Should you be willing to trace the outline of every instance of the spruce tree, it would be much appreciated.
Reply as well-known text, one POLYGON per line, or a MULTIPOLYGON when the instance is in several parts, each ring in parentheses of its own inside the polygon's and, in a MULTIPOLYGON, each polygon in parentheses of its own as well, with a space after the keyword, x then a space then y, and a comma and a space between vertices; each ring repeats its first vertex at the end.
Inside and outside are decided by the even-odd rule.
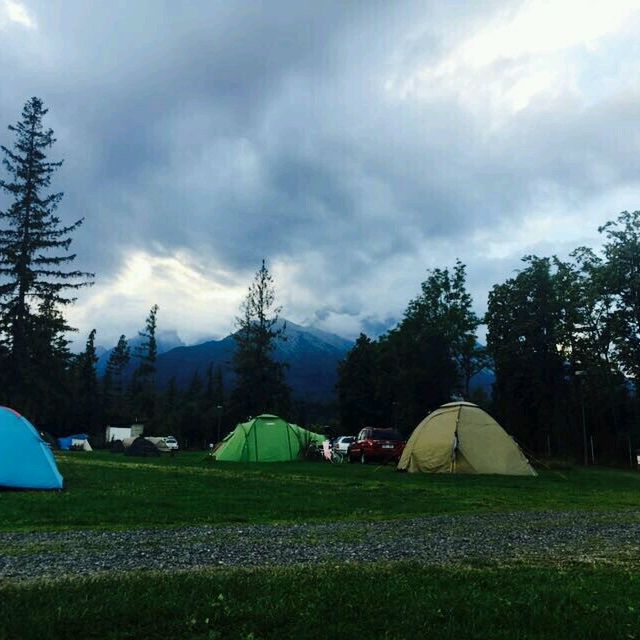
POLYGON ((124 378, 126 369, 130 361, 130 349, 125 335, 121 335, 116 346, 112 351, 109 356, 103 381, 103 391, 105 402, 105 412, 107 420, 114 422, 118 422, 125 421, 128 416, 128 411, 126 405, 124 391, 124 378))
POLYGON ((154 305, 151 309, 145 323, 145 330, 139 333, 139 337, 143 338, 143 342, 135 348, 135 356, 140 362, 136 371, 138 376, 142 378, 147 378, 155 376, 155 365, 157 357, 157 342, 156 338, 158 305, 154 305))
POLYGON ((208 429, 205 433, 206 438, 211 442, 216 442, 219 438, 221 427, 222 416, 225 402, 224 381, 222 368, 219 364, 214 370, 213 363, 210 363, 206 371, 206 382, 204 392, 203 413, 208 429))
POLYGON ((32 318, 32 327, 30 333, 29 351, 33 364, 30 368, 29 385, 29 393, 18 399, 10 378, 8 385, 13 392, 12 402, 18 401, 24 412, 31 416, 35 423, 52 432, 56 432, 60 425, 66 423, 73 412, 73 407, 71 403, 73 384, 70 368, 73 358, 69 349, 68 326, 62 315, 49 298, 44 298, 38 306, 37 311, 32 318))
POLYGON ((286 324, 278 324, 278 315, 282 309, 275 304, 276 295, 272 277, 264 261, 255 275, 246 297, 241 306, 242 315, 236 319, 237 331, 234 335, 236 346, 233 361, 236 378, 232 398, 234 411, 240 419, 266 412, 281 413, 288 412, 290 405, 290 390, 284 379, 286 365, 276 360, 273 356, 277 340, 286 340, 286 324))
POLYGON ((56 142, 52 130, 43 128, 43 119, 47 112, 41 100, 34 97, 25 104, 20 122, 8 128, 16 138, 11 148, 0 145, 4 157, 3 164, 9 179, 0 179, 0 188, 9 197, 10 203, 7 209, 0 211, 0 338, 4 344, 9 372, 8 378, 14 390, 12 399, 17 404, 28 404, 39 363, 34 357, 32 346, 35 331, 42 334, 42 323, 55 316, 56 332, 59 328, 60 316, 53 314, 38 316, 38 307, 45 301, 49 308, 56 309, 72 303, 74 299, 69 292, 92 283, 93 274, 70 269, 69 265, 77 257, 67 251, 72 240, 71 235, 82 223, 82 218, 69 225, 64 225, 56 213, 63 193, 47 193, 53 175, 63 161, 47 161, 47 151, 56 142))
POLYGON ((145 323, 145 330, 138 334, 144 340, 135 350, 134 355, 140 361, 133 375, 131 393, 133 408, 136 414, 135 419, 146 419, 154 428, 153 421, 155 413, 155 379, 157 352, 157 342, 156 338, 158 305, 154 305, 151 309, 145 323))
POLYGON ((77 426, 80 430, 94 434, 97 429, 100 416, 100 405, 99 390, 96 367, 98 359, 95 347, 95 339, 96 331, 94 328, 88 336, 84 351, 77 356, 75 364, 75 374, 76 382, 75 387, 77 396, 75 404, 76 408, 77 426))
POLYGON ((338 395, 340 422, 344 432, 355 433, 364 426, 396 426, 384 423, 385 413, 381 407, 380 396, 378 392, 378 382, 381 375, 380 368, 380 345, 361 333, 353 347, 338 367, 338 381, 336 387, 338 395))

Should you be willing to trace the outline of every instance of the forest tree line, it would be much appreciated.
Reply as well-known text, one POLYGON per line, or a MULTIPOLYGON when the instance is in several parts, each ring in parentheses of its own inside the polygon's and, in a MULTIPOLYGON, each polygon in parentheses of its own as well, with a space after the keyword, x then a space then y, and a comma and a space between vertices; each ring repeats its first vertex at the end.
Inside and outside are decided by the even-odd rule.
POLYGON ((75 292, 94 283, 94 274, 72 268, 76 255, 70 251, 74 232, 82 225, 83 219, 65 225, 56 212, 64 194, 49 191, 53 175, 62 163, 47 157, 56 140, 52 131, 43 125, 47 110, 40 99, 35 97, 26 102, 19 121, 8 128, 13 137, 13 145, 1 147, 5 177, 0 178, 0 188, 5 196, 0 209, 0 402, 19 411, 41 429, 53 435, 86 432, 99 438, 106 424, 144 422, 146 433, 173 434, 197 446, 213 441, 219 435, 223 416, 226 428, 235 421, 266 411, 286 413, 290 407, 290 391, 284 380, 285 365, 272 358, 276 340, 281 339, 273 280, 264 260, 250 286, 236 322, 233 384, 227 390, 220 369, 197 372, 186 389, 179 389, 173 379, 164 390, 157 387, 156 380, 158 306, 152 306, 134 349, 123 334, 110 352, 104 376, 97 375, 96 329, 91 330, 81 353, 72 353, 70 336, 75 330, 66 322, 63 311, 75 302, 75 292))
MULTIPOLYGON (((535 453, 582 457, 593 439, 599 459, 619 459, 639 444, 636 381, 640 371, 640 212, 624 212, 600 229, 603 239, 601 250, 578 248, 568 258, 526 256, 519 272, 491 289, 484 318, 477 315, 466 284, 466 267, 462 262, 429 271, 418 295, 410 301, 398 325, 375 340, 362 334, 339 368, 333 426, 337 432, 354 433, 364 426, 397 427, 407 435, 430 410, 457 397, 477 402, 493 413, 525 448, 535 453), (473 385, 474 375, 490 370, 496 378, 491 394, 473 385), (478 330, 486 325, 486 347, 479 343, 478 330)), ((102 433, 105 425, 144 421, 148 433, 172 434, 198 447, 216 439, 236 423, 258 413, 273 412, 306 425, 313 416, 292 395, 285 381, 286 365, 273 357, 275 342, 286 338, 278 319, 274 281, 264 261, 255 276, 237 315, 232 379, 226 380, 218 367, 195 373, 186 388, 179 388, 174 379, 162 390, 156 384, 158 306, 152 306, 133 349, 123 334, 110 353, 104 376, 97 376, 96 329, 90 332, 80 353, 72 353, 64 310, 74 302, 77 289, 92 285, 95 275, 73 269, 72 237, 83 221, 65 225, 56 213, 63 194, 49 191, 52 177, 61 162, 46 158, 56 138, 42 123, 47 111, 38 98, 27 101, 18 124, 8 127, 14 138, 12 147, 2 147, 5 178, 0 180, 5 199, 0 210, 0 402, 19 410, 42 429, 58 435, 74 432, 102 433)), ((332 407, 326 407, 322 421, 330 421, 332 407)))
POLYGON ((585 459, 585 453, 603 460, 630 461, 633 450, 640 445, 639 406, 635 382, 640 374, 640 212, 625 212, 599 229, 604 241, 599 251, 582 246, 571 253, 570 258, 524 256, 523 266, 514 276, 490 289, 487 314, 482 319, 474 313, 466 284, 465 266, 458 262, 453 269, 433 269, 422 284, 420 294, 410 302, 399 325, 375 341, 362 334, 339 370, 339 404, 342 425, 354 433, 361 424, 390 425, 409 433, 427 413, 454 398, 474 401, 488 409, 527 450, 537 455, 557 455, 585 459), (491 395, 469 385, 474 375, 484 369, 492 371, 495 378, 491 395), (477 331, 481 324, 486 325, 486 347, 479 345, 477 331))

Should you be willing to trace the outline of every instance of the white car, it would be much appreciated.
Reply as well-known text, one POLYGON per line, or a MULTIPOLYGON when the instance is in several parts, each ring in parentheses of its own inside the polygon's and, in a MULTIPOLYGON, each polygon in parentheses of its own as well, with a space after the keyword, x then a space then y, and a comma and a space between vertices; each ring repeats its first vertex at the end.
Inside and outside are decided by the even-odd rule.
POLYGON ((341 436, 333 441, 333 449, 340 454, 346 455, 350 445, 355 441, 355 436, 341 436))
POLYGON ((179 446, 177 441, 175 437, 173 436, 169 436, 164 438, 163 439, 163 440, 165 444, 168 449, 175 450, 179 449, 179 446))

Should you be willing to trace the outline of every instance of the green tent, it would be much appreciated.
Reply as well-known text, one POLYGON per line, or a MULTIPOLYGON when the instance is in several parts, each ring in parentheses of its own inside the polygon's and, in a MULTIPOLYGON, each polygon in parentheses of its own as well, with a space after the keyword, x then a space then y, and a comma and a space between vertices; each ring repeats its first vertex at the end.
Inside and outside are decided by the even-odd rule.
POLYGON ((277 416, 264 414, 256 417, 245 423, 241 423, 219 443, 213 453, 216 460, 223 461, 256 462, 270 462, 291 461, 300 458, 302 452, 310 442, 321 443, 325 440, 324 436, 308 431, 294 424, 290 424, 277 416))
POLYGON ((537 475, 515 442, 493 418, 476 405, 468 402, 454 402, 442 406, 426 417, 415 429, 408 440, 398 465, 398 469, 416 472, 470 473, 516 475, 537 475))

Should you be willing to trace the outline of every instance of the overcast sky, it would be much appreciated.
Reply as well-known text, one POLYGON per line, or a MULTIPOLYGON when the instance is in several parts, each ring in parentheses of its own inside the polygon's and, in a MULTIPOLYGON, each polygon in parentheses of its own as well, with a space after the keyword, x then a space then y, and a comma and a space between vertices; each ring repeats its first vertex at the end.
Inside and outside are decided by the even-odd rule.
POLYGON ((640 209, 640 0, 570 0, 499 2, 278 1, 0 0, 0 144, 12 143, 5 126, 18 120, 24 101, 36 94, 50 109, 46 122, 58 137, 50 159, 65 158, 52 186, 66 193, 60 210, 65 221, 86 217, 73 242, 78 267, 96 272, 96 283, 67 315, 82 339, 95 326, 99 343, 109 347, 121 332, 133 337, 153 304, 158 303, 160 329, 176 329, 186 342, 229 334, 241 300, 263 257, 269 260, 284 317, 353 338, 362 330, 375 335, 399 318, 430 268, 452 266, 458 257, 468 266, 468 282, 478 312, 484 312, 489 288, 511 276, 525 253, 565 255, 576 246, 601 242, 596 228, 622 211, 640 209))

